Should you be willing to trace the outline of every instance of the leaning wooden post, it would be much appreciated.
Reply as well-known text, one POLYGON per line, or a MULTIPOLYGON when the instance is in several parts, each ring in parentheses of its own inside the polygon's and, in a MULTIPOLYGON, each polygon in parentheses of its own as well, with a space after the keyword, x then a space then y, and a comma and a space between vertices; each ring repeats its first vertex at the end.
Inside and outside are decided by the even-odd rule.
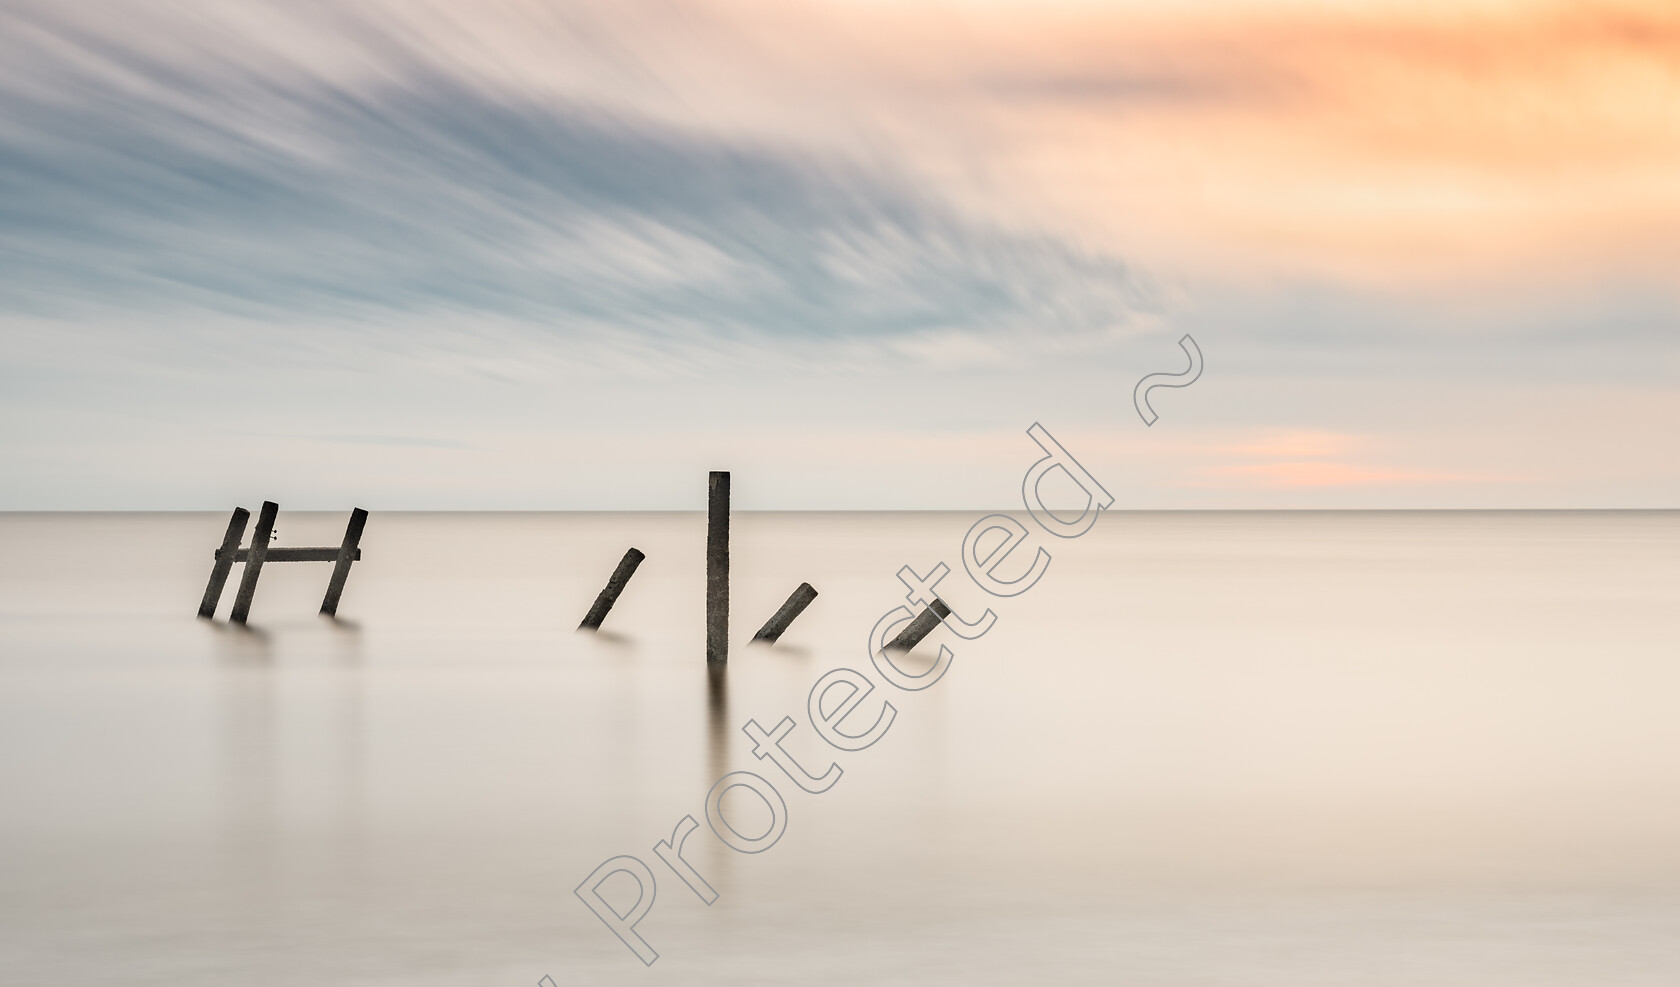
POLYGON ((212 619, 234 561, 234 557, 249 521, 249 512, 243 508, 236 508, 231 517, 220 549, 217 553, 207 587, 198 612, 198 617, 212 619))
POLYGON ((935 628, 952 612, 942 600, 936 599, 897 636, 885 646, 886 650, 910 651, 935 628))
POLYGON ((809 583, 801 583, 782 606, 755 635, 753 640, 775 643, 788 627, 819 594, 809 583))
POLYGON ((322 615, 335 616, 352 564, 359 556, 358 548, 368 515, 367 511, 356 507, 352 512, 344 538, 339 549, 334 568, 320 611, 322 615))
POLYGON ((257 582, 266 554, 278 508, 275 502, 265 501, 262 505, 233 609, 230 618, 230 622, 245 623, 251 607, 257 582))
POLYGON ((729 524, 730 498, 730 472, 713 470, 709 475, 707 541, 706 654, 708 663, 725 663, 728 658, 729 524))
POLYGON ((641 551, 632 547, 625 554, 579 626, 579 630, 597 630, 645 556, 641 551))

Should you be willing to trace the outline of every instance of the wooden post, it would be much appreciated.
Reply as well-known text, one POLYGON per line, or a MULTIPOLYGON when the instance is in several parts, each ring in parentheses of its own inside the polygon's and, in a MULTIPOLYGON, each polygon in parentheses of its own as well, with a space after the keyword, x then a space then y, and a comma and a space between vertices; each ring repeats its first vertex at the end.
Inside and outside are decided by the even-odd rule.
POLYGON ((633 547, 627 551, 581 623, 579 629, 597 630, 639 565, 645 558, 644 553, 633 547))
POLYGON ((951 613, 949 607, 936 597, 932 603, 897 636, 885 646, 885 650, 910 651, 951 613))
POLYGON ((712 471, 709 475, 707 545, 706 628, 706 655, 708 663, 726 663, 728 658, 729 550, 730 473, 726 471, 712 471))
POLYGON ((809 583, 802 582, 782 606, 755 635, 753 640, 775 643, 788 627, 819 594, 809 583))
POLYGON ((236 508, 231 517, 220 549, 217 553, 207 587, 197 615, 202 618, 212 619, 233 563, 235 554, 248 523, 250 513, 243 508, 236 508))
POLYGON ((358 546, 368 515, 367 511, 356 507, 352 512, 344 537, 335 560, 335 566, 320 611, 324 615, 334 617, 352 564, 360 555, 358 546))
POLYGON ((278 508, 275 502, 264 501, 261 508, 230 620, 236 623, 246 623, 251 606, 257 582, 266 554, 278 508))

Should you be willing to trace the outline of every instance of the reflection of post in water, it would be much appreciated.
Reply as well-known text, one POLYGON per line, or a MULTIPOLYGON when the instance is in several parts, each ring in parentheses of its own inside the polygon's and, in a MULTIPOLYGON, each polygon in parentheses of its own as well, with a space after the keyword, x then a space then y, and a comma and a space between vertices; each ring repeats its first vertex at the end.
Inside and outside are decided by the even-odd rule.
POLYGON ((245 665, 267 667, 272 660, 272 644, 269 634, 265 631, 242 624, 219 625, 211 624, 216 631, 215 651, 219 660, 231 667, 245 665))
MULTIPOLYGON (((732 732, 729 723, 728 686, 727 682, 728 664, 721 662, 707 662, 707 743, 709 776, 705 783, 707 787, 728 772, 729 753, 732 732)), ((730 859, 733 855, 720 840, 707 840, 708 853, 707 878, 720 892, 728 888, 730 859)), ((700 816, 703 825, 706 817, 700 816)))
POLYGON ((355 875, 363 859, 365 775, 364 752, 365 748, 362 632, 361 623, 322 613, 320 620, 328 628, 335 658, 346 666, 332 681, 339 738, 333 753, 337 773, 338 833, 339 873, 344 876, 355 875))
POLYGON ((366 750, 367 746, 364 679, 366 671, 359 663, 359 630, 347 640, 351 665, 327 681, 334 694, 330 700, 336 708, 333 716, 337 738, 330 755, 334 761, 336 814, 335 852, 340 880, 353 885, 365 872, 367 857, 366 792, 366 750))
POLYGON ((329 628, 335 659, 348 664, 360 664, 362 660, 362 628, 360 622, 322 614, 319 620, 329 628))
POLYGON ((708 726, 708 765, 713 779, 726 774, 731 733, 728 721, 727 665, 723 663, 707 663, 708 726))
POLYGON ((951 832, 962 825, 961 819, 951 807, 948 779, 949 727, 948 704, 949 688, 945 682, 929 690, 928 701, 923 705, 927 735, 923 745, 926 773, 919 787, 926 801, 928 833, 951 832))
POLYGON ((216 782, 219 805, 219 881, 232 891, 231 906, 242 923, 265 923, 273 920, 272 904, 276 897, 279 800, 278 700, 272 668, 267 662, 267 638, 249 631, 230 631, 225 639, 235 656, 219 670, 216 703, 218 772, 216 782))

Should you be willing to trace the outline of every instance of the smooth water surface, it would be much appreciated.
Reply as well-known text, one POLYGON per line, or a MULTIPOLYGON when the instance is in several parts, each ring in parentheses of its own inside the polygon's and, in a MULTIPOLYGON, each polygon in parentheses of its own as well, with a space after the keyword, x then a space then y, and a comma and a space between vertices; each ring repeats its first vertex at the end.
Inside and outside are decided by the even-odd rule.
MULTIPOLYGON (((238 566, 214 623, 193 618, 225 515, 0 515, 0 981, 17 984, 532 985, 546 974, 557 984, 1046 984, 1672 987, 1680 972, 1680 512, 1107 513, 1084 538, 1043 540, 1053 559, 1040 583, 1016 598, 988 597, 962 571, 961 543, 979 514, 738 514, 734 517, 732 659, 723 677, 708 676, 703 655, 705 518, 698 514, 373 514, 337 622, 315 616, 330 565, 267 566, 247 631, 227 626, 238 566), (898 713, 884 740, 861 753, 836 752, 810 732, 806 693, 830 668, 870 669, 869 630, 904 597, 896 571, 951 566, 940 592, 963 618, 993 609, 996 627, 972 642, 938 629, 906 664, 948 645, 956 656, 943 680, 921 692, 880 689, 898 713), (657 900, 639 929, 661 958, 646 969, 572 893, 597 864, 625 853, 654 867, 657 900), (715 778, 738 769, 762 774, 787 800, 786 835, 757 855, 728 850, 705 825, 705 797, 715 778), (786 715, 798 722, 785 748, 815 774, 834 761, 845 772, 828 792, 802 793, 740 731, 749 719, 771 729, 786 715), (685 852, 720 897, 708 908, 651 851, 688 814, 701 821, 685 852), (573 631, 625 548, 648 555, 599 635, 573 631), (746 642, 801 580, 822 594, 774 648, 746 642)), ((276 545, 336 545, 344 516, 282 513, 276 545)), ((768 820, 738 789, 724 804, 745 831, 768 820)))

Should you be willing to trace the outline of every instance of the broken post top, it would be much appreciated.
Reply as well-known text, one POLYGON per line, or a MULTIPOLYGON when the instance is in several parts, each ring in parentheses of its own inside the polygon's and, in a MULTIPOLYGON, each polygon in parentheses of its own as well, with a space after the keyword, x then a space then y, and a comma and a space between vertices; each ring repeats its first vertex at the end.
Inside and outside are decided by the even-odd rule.
POLYGON ((580 630, 597 630, 611 609, 631 577, 645 557, 644 553, 632 546, 626 552, 612 575, 579 626, 580 630))
POLYGON ((920 615, 916 616, 900 634, 885 645, 885 650, 900 651, 910 651, 942 622, 952 612, 942 599, 936 598, 920 615))
POLYGON ((755 635, 753 640, 774 644, 790 625, 819 594, 809 583, 801 583, 793 592, 782 606, 755 635))

